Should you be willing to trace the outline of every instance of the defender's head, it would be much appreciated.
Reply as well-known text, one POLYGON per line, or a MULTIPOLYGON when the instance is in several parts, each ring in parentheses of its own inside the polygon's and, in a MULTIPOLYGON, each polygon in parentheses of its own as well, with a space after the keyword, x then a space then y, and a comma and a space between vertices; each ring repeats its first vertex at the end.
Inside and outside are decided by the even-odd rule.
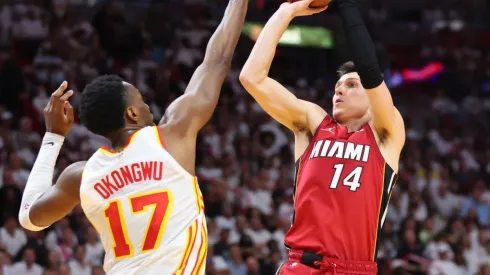
POLYGON ((364 117, 369 110, 370 105, 369 103, 369 99, 365 90, 361 83, 360 78, 356 70, 354 63, 349 61, 341 65, 338 70, 339 79, 336 84, 335 89, 335 94, 333 98, 333 118, 340 123, 344 123, 364 117))
POLYGON ((79 116, 83 125, 84 125, 92 132, 99 135, 107 136, 125 127, 130 126, 143 127, 153 125, 153 116, 150 111, 149 107, 143 100, 141 93, 132 85, 124 81, 119 77, 115 75, 107 75, 98 77, 85 87, 79 106, 79 116))

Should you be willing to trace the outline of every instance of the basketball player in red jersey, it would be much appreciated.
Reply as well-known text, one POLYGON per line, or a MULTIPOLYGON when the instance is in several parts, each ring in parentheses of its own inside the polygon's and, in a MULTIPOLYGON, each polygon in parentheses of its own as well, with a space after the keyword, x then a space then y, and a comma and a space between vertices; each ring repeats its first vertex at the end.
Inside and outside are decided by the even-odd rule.
POLYGON ((295 133, 295 157, 297 161, 294 201, 295 213, 292 226, 285 236, 285 244, 290 249, 288 262, 282 265, 277 274, 376 274, 377 268, 375 261, 379 232, 383 223, 398 167, 399 156, 405 141, 404 123, 401 115, 395 107, 378 65, 373 44, 353 0, 337 0, 354 61, 342 65, 339 70, 340 79, 336 82, 332 117, 316 104, 300 100, 268 75, 278 41, 294 17, 315 14, 325 9, 312 9, 308 7, 312 0, 304 0, 292 3, 284 3, 264 27, 240 75, 241 82, 267 113, 295 133))

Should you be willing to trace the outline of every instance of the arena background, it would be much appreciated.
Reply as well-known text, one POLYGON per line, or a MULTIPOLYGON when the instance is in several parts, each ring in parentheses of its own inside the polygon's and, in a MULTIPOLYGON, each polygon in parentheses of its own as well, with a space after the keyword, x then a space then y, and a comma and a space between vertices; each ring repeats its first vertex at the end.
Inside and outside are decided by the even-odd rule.
MULTIPOLYGON (((407 140, 400 162, 400 177, 392 195, 378 255, 379 274, 490 274, 490 138, 490 2, 483 0, 414 0, 408 1, 360 0, 359 4, 378 49, 378 54, 395 102, 405 118, 407 140)), ((43 109, 51 92, 65 79, 76 92, 73 100, 75 107, 85 84, 99 74, 117 73, 139 88, 144 95, 156 118, 160 118, 168 104, 183 92, 192 73, 203 57, 203 49, 222 16, 227 0, 143 0, 109 1, 87 0, 2 0, 0 7, 0 274, 69 274, 73 275, 102 274, 103 251, 97 235, 78 206, 68 217, 42 232, 29 232, 18 226, 17 217, 21 195, 44 133, 43 109)), ((287 255, 282 240, 292 218, 293 138, 288 131, 270 119, 237 82, 239 71, 250 52, 256 33, 282 1, 251 0, 245 28, 235 55, 232 69, 223 87, 219 105, 211 121, 202 131, 199 137, 197 171, 205 200, 209 232, 209 251, 206 275, 272 275, 287 255)), ((341 22, 333 5, 329 10, 319 15, 294 20, 283 45, 278 48, 271 74, 299 97, 316 102, 330 111, 336 66, 349 59, 341 22)), ((107 141, 90 133, 81 125, 74 125, 64 145, 56 166, 56 175, 72 162, 85 159, 107 141)))

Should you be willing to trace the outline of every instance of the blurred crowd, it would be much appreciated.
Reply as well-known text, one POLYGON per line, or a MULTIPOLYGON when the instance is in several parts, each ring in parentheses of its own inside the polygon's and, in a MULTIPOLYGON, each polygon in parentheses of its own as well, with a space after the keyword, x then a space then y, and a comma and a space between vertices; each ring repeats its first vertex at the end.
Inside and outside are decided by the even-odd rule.
MULTIPOLYGON (((124 77, 141 91, 156 118, 161 117, 169 103, 182 94, 196 66, 201 62, 207 41, 220 20, 227 1, 154 1, 19 0, 0 3, 0 274, 70 275, 102 274, 103 250, 97 233, 78 206, 69 216, 42 232, 31 232, 18 227, 17 216, 22 192, 37 154, 44 131, 43 110, 51 93, 64 79, 75 92, 72 102, 75 107, 84 86, 97 75, 115 73, 124 77)), ((490 268, 490 138, 490 10, 488 1, 391 1, 361 1, 368 25, 380 51, 380 58, 388 73, 419 67, 431 61, 443 62, 445 70, 429 79, 406 83, 391 89, 396 104, 405 118, 407 140, 400 162, 399 180, 394 189, 382 232, 378 255, 379 274, 489 275, 490 268)), ((292 135, 267 115, 242 88, 237 76, 253 44, 247 37, 242 37, 215 114, 200 134, 196 169, 205 200, 209 237, 209 245, 206 275, 272 275, 288 255, 282 239, 290 225, 293 213, 292 193, 294 164, 292 135)), ((336 33, 337 48, 320 57, 334 56, 322 66, 303 62, 296 57, 308 54, 309 49, 280 49, 271 73, 300 98, 316 102, 330 111, 335 67, 348 58, 334 7, 307 24, 322 22, 336 33), (298 70, 297 62, 314 70, 298 70)), ((76 123, 67 137, 56 166, 55 177, 70 163, 86 159, 107 141, 76 123)), ((268 18, 281 1, 251 0, 249 15, 259 21, 268 18)))

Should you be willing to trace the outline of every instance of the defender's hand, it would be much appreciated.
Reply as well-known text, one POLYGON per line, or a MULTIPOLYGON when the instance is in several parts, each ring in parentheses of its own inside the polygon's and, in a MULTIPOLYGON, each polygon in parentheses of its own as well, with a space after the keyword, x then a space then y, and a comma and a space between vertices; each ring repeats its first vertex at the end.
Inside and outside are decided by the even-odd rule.
POLYGON ((327 9, 328 5, 324 7, 318 8, 313 8, 309 7, 310 5, 314 0, 297 0, 294 2, 286 2, 282 4, 280 8, 288 9, 288 10, 291 14, 294 17, 303 16, 307 16, 319 13, 327 9))
POLYGON ((56 134, 64 136, 69 132, 73 123, 74 119, 73 107, 71 105, 67 100, 73 95, 73 91, 69 90, 68 92, 64 93, 68 85, 65 80, 56 91, 52 94, 49 102, 44 110, 44 114, 46 127, 46 131, 56 134))

